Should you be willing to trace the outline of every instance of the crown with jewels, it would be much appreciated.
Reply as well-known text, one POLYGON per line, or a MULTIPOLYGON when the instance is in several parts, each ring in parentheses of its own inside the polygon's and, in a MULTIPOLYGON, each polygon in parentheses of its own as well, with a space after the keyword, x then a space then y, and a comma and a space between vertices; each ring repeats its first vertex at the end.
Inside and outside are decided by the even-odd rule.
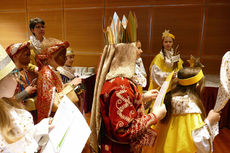
POLYGON ((136 42, 137 38, 137 21, 135 13, 132 13, 131 11, 129 12, 128 21, 124 14, 122 20, 120 20, 116 12, 114 12, 113 18, 110 18, 109 23, 112 23, 104 29, 104 32, 105 44, 112 44, 125 43, 129 43, 136 42))

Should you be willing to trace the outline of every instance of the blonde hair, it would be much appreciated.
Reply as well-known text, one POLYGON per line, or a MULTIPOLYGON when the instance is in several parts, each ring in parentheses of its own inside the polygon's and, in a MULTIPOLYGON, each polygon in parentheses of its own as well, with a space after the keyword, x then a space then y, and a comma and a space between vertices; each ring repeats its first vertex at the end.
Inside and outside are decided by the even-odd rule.
POLYGON ((24 135, 20 136, 16 136, 16 135, 13 131, 11 115, 10 114, 10 110, 14 108, 12 107, 21 108, 22 108, 22 104, 13 99, 7 98, 0 98, 0 130, 3 137, 5 141, 9 144, 13 143, 21 139, 24 135))

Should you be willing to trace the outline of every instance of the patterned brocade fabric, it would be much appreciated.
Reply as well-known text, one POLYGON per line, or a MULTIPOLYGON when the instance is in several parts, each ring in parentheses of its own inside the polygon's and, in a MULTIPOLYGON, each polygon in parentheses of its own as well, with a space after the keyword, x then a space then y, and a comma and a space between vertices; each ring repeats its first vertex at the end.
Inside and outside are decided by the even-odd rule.
POLYGON ((177 115, 182 114, 197 113, 201 114, 201 110, 200 109, 196 104, 197 103, 193 102, 191 98, 190 99, 188 95, 184 95, 186 96, 178 96, 172 97, 172 103, 171 101, 172 107, 172 114, 177 115))
POLYGON ((141 96, 137 88, 133 82, 125 78, 121 77, 117 77, 108 81, 106 81, 103 87, 101 94, 100 93, 101 112, 105 126, 105 131, 108 136, 113 139, 119 142, 125 142, 131 145, 122 145, 111 141, 109 142, 104 142, 107 146, 113 153, 118 151, 122 152, 126 151, 131 152, 135 150, 139 150, 143 145, 153 145, 154 141, 156 137, 156 132, 149 127, 150 122, 157 122, 155 115, 151 114, 145 115, 143 106, 141 100, 141 96))
POLYGON ((218 112, 219 111, 224 108, 224 107, 229 100, 230 98, 230 51, 229 51, 227 52, 226 52, 222 59, 222 61, 220 69, 220 87, 219 85, 218 93, 216 101, 216 106, 215 104, 214 110, 218 112))
POLYGON ((63 87, 62 80, 61 82, 61 77, 57 74, 48 66, 44 66, 39 72, 37 86, 37 101, 36 105, 38 116, 38 122, 44 118, 48 117, 48 114, 50 109, 51 99, 52 101, 53 87, 57 88, 56 89, 56 92, 61 92, 63 87))
POLYGON ((12 123, 13 131, 16 135, 16 137, 24 136, 20 139, 20 140, 11 144, 8 144, 4 139, 1 133, 0 136, 0 152, 9 153, 14 153, 19 152, 28 153, 35 152, 37 149, 38 145, 34 138, 33 139, 34 129, 33 131, 34 126, 32 117, 30 113, 24 110, 14 108, 10 110, 11 119, 12 123))

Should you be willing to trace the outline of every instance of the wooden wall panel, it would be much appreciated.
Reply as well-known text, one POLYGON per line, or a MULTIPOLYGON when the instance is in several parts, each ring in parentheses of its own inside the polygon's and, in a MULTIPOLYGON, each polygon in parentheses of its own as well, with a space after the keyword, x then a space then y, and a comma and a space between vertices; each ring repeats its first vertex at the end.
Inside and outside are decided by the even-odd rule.
POLYGON ((230 42, 229 44, 230 36, 230 29, 229 31, 230 23, 229 17, 230 15, 230 5, 228 6, 209 6, 207 7, 206 16, 206 23, 204 37, 204 45, 202 53, 202 55, 214 56, 218 55, 221 56, 228 50, 230 50, 230 42))
MULTIPOLYGON (((29 11, 28 14, 28 19, 35 18, 33 17, 38 17, 44 20, 45 22, 45 37, 51 37, 63 40, 64 39, 63 28, 63 11, 61 10, 50 10, 46 11, 29 11)), ((29 31, 30 35, 32 34, 29 31)))
POLYGON ((151 0, 105 0, 105 4, 106 8, 122 7, 127 9, 128 8, 131 6, 138 6, 140 7, 142 5, 149 5, 151 2, 151 0))
MULTIPOLYGON (((97 53, 99 54, 78 54, 78 52, 75 56, 74 62, 73 65, 76 66, 89 67, 93 67, 97 68, 101 55, 102 54, 97 53)), ((95 70, 96 72, 96 69, 95 70)))
POLYGON ((198 6, 193 6, 189 7, 171 7, 153 8, 152 23, 153 21, 152 27, 152 31, 151 48, 152 54, 156 54, 161 50, 162 44, 162 38, 161 40, 162 33, 165 29, 169 29, 171 33, 175 35, 176 39, 176 40, 175 44, 179 44, 180 45, 179 49, 182 55, 184 56, 188 56, 191 54, 195 55, 199 55, 200 47, 200 43, 202 27, 202 8, 198 6))
POLYGON ((221 5, 219 4, 224 5, 228 4, 229 6, 230 2, 229 0, 205 0, 207 4, 221 5))
POLYGON ((97 9, 87 9, 65 10, 65 24, 66 40, 70 41, 72 47, 76 49, 77 51, 82 52, 100 52, 102 51, 104 46, 103 27, 103 20, 104 10, 99 8, 97 9))
MULTIPOLYGON (((197 5, 205 3, 204 2, 204 0, 152 0, 151 3, 153 5, 179 5, 177 6, 182 5, 180 6, 187 5, 195 5, 193 4, 197 5)), ((163 7, 161 6, 153 6, 156 7, 163 7)))
POLYGON ((26 26, 26 13, 24 12, 21 13, 17 12, 18 13, 10 12, 0 12, 0 22, 1 20, 0 27, 0 36, 1 34, 0 40, 0 44, 5 48, 11 44, 13 43, 17 43, 25 41, 27 39, 26 26))
POLYGON ((5 11, 15 11, 13 12, 20 10, 25 11, 26 5, 26 0, 1 0, 0 5, 1 3, 0 8, 0 12, 5 11))
POLYGON ((220 57, 212 58, 204 58, 204 56, 201 56, 201 62, 205 67, 203 69, 204 73, 207 74, 215 74, 219 76, 221 61, 222 57, 218 56, 220 57))
POLYGON ((202 61, 207 66, 206 69, 207 73, 213 74, 217 74, 219 73, 219 69, 222 57, 225 53, 225 52, 230 50, 230 42, 229 44, 230 36, 230 29, 229 31, 230 23, 229 17, 230 15, 230 5, 222 6, 213 6, 211 5, 207 7, 206 14, 206 20, 204 33, 204 37, 203 46, 201 51, 201 55, 202 61))
POLYGON ((202 63, 205 64, 205 72, 213 74, 219 74, 220 61, 223 54, 230 49, 229 45, 230 31, 228 30, 230 26, 230 1, 228 0, 149 0, 72 0, 9 0, 1 0, 0 4, 0 35, 1 33, 0 43, 5 47, 12 43, 21 42, 28 39, 31 34, 28 26, 28 19, 35 17, 41 17, 46 23, 46 37, 53 37, 64 40, 68 40, 75 51, 78 55, 75 65, 84 66, 98 66, 99 56, 103 49, 104 45, 104 40, 102 30, 107 23, 109 16, 111 16, 115 10, 120 17, 124 14, 128 15, 129 10, 135 11, 138 21, 138 38, 142 43, 142 48, 144 52, 142 56, 147 72, 151 61, 156 54, 161 50, 161 33, 166 29, 170 29, 172 33, 176 35, 176 40, 180 45, 180 49, 183 59, 186 60, 190 54, 197 56, 201 56, 202 63))
POLYGON ((40 0, 27 0, 27 2, 28 10, 30 11, 45 10, 43 11, 47 10, 56 9, 61 9, 63 8, 62 4, 62 0, 42 0, 44 1, 40 0))
POLYGON ((67 8, 74 8, 72 9, 77 8, 83 8, 98 7, 102 7, 100 8, 104 7, 104 0, 64 0, 64 7, 67 8))

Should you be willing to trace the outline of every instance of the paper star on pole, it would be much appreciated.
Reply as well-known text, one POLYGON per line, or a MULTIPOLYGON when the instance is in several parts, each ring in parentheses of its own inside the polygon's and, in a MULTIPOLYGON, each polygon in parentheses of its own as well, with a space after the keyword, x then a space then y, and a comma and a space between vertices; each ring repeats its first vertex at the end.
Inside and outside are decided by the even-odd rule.
POLYGON ((200 57, 196 58, 192 55, 190 55, 190 59, 186 61, 190 64, 190 67, 199 67, 203 68, 204 66, 200 61, 200 57))

